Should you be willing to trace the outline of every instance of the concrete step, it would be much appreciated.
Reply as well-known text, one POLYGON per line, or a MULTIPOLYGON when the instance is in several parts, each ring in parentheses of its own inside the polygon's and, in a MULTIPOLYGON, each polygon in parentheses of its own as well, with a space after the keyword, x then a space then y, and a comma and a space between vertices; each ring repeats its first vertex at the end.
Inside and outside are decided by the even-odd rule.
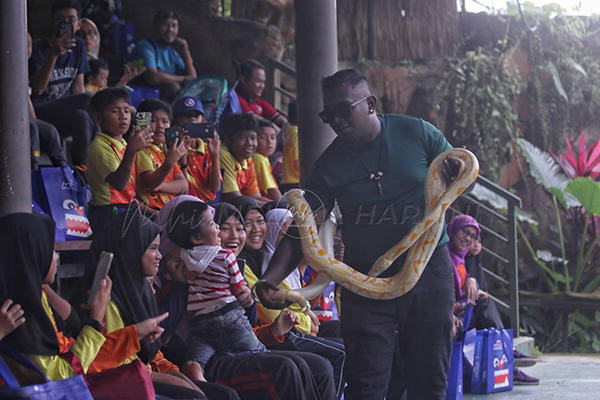
POLYGON ((534 356, 534 338, 532 337, 521 336, 519 337, 514 339, 513 344, 517 349, 518 350, 522 353, 529 356, 534 356))

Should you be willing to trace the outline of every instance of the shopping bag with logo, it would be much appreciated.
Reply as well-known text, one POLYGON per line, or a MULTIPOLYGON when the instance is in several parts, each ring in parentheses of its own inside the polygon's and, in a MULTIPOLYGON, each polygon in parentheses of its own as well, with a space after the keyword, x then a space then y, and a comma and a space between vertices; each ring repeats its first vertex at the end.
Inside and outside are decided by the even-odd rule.
POLYGON ((448 385, 446 393, 446 400, 463 400, 463 357, 462 352, 463 342, 453 342, 452 345, 451 364, 447 376, 448 385))
POLYGON ((81 187, 69 166, 62 167, 42 168, 32 173, 32 194, 33 200, 45 213, 53 218, 56 224, 55 241, 82 240, 91 236, 92 232, 87 216, 86 209, 87 188, 81 187))
POLYGON ((513 386, 513 370, 514 366, 513 343, 513 330, 491 329, 485 331, 481 341, 478 332, 477 335, 475 353, 475 363, 473 371, 472 392, 485 394, 511 390, 513 386), (478 348, 479 343, 482 345, 478 348))
POLYGON ((319 321, 334 321, 339 320, 337 309, 335 302, 335 282, 331 282, 327 288, 324 291, 318 302, 312 309, 313 313, 318 316, 319 321))

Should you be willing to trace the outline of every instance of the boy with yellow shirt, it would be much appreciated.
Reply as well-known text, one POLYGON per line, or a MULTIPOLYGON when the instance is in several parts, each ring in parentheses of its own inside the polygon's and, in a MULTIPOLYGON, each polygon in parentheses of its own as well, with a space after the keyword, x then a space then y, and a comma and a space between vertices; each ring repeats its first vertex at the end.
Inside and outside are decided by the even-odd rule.
POLYGON ((258 121, 257 149, 253 156, 253 160, 257 175, 257 181, 261 196, 268 198, 274 201, 280 200, 282 196, 272 172, 272 169, 268 158, 276 151, 277 134, 272 123, 265 120, 258 121))
POLYGON ((187 149, 184 141, 177 140, 170 148, 165 148, 165 130, 171 126, 171 107, 166 103, 157 99, 146 99, 138 106, 138 112, 152 112, 151 127, 153 135, 153 140, 150 147, 139 153, 136 163, 136 171, 138 176, 137 191, 137 196, 142 204, 141 208, 147 217, 155 217, 163 206, 174 197, 188 192, 188 182, 184 174, 187 169, 186 159, 187 149))
POLYGON ((290 126, 287 127, 283 153, 283 175, 281 180, 280 189, 284 193, 294 188, 298 188, 300 180, 299 152, 298 147, 298 133, 297 110, 297 104, 295 99, 289 103, 289 118, 290 126))
POLYGON ((89 203, 88 217, 93 231, 97 232, 111 220, 114 215, 126 212, 129 208, 138 209, 135 200, 135 176, 134 171, 137 152, 150 146, 152 142, 152 134, 139 132, 131 134, 128 144, 122 137, 129 130, 131 118, 129 110, 130 104, 130 98, 126 90, 115 88, 108 88, 98 92, 90 99, 90 106, 94 117, 100 125, 102 132, 97 133, 88 150, 87 155, 88 178, 92 194, 92 198, 89 203))

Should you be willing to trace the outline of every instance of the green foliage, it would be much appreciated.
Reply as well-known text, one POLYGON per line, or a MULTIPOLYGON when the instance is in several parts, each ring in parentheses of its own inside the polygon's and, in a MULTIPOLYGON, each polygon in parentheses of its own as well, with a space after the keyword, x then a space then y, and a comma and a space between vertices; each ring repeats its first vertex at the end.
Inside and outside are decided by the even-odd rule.
POLYGON ((569 182, 565 190, 577 198, 586 212, 596 216, 600 216, 600 184, 588 177, 583 178, 578 178, 569 182))

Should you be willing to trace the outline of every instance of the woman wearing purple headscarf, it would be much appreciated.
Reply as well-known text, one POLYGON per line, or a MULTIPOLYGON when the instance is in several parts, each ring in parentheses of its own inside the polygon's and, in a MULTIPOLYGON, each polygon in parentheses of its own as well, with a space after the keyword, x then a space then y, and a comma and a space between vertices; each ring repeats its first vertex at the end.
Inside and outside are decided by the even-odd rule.
POLYGON ((457 302, 466 300, 475 304, 477 299, 478 289, 476 279, 469 276, 466 268, 465 257, 469 252, 473 240, 477 239, 480 235, 480 230, 479 225, 473 217, 466 215, 457 215, 447 226, 447 232, 450 239, 447 245, 452 263, 454 267, 455 289, 456 298, 457 302))

